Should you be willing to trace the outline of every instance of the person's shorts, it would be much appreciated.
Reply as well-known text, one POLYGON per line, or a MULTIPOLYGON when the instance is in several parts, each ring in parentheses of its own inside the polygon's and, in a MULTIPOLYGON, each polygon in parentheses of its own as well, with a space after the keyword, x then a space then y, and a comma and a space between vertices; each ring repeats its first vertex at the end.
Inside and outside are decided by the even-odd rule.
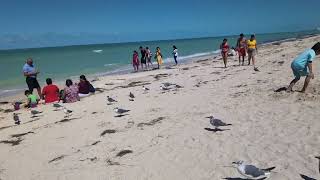
POLYGON ((240 48, 238 51, 239 56, 246 56, 246 49, 244 48, 240 48))
POLYGON ((249 48, 248 50, 248 54, 249 56, 253 56, 253 58, 256 54, 256 49, 253 49, 249 48))
POLYGON ((35 89, 40 88, 40 86, 36 78, 28 77, 26 78, 26 82, 30 91, 32 92, 34 88, 35 89))
POLYGON ((146 58, 145 57, 141 57, 141 64, 146 64, 146 58))
POLYGON ((307 76, 309 75, 309 71, 307 65, 305 68, 301 68, 297 67, 293 64, 291 64, 291 66, 293 73, 295 77, 296 78, 300 78, 302 76, 307 76))

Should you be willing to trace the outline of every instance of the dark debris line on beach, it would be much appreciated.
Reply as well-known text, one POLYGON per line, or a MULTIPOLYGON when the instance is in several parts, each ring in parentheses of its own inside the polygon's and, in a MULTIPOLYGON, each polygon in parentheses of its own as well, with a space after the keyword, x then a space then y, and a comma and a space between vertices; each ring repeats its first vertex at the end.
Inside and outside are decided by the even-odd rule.
POLYGON ((59 156, 49 161, 48 163, 50 163, 61 160, 62 159, 66 156, 64 155, 60 155, 62 156, 59 156))
POLYGON ((121 157, 127 154, 132 153, 134 152, 131 150, 123 150, 121 151, 115 156, 120 157, 121 157))
POLYGON ((160 123, 161 121, 165 119, 165 117, 159 117, 157 118, 152 120, 148 122, 142 123, 140 123, 136 126, 139 127, 148 126, 152 126, 156 124, 156 123, 160 123))

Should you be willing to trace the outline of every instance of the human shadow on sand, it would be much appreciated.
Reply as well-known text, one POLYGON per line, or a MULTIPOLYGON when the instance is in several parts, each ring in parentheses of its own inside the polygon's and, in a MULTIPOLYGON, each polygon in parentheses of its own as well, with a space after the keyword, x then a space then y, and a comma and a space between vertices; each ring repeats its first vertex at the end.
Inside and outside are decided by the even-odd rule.
POLYGON ((287 89, 287 87, 282 87, 277 89, 273 92, 280 92, 288 90, 287 89))

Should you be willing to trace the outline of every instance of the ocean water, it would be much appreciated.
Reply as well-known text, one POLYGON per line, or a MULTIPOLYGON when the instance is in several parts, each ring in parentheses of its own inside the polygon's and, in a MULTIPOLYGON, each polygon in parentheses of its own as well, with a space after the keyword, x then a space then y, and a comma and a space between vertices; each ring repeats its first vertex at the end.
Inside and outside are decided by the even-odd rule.
MULTIPOLYGON (((4 96, 8 94, 23 90, 27 87, 25 81, 22 71, 22 67, 28 57, 32 57, 37 68, 40 72, 38 79, 42 86, 46 78, 50 77, 55 81, 61 81, 67 78, 78 76, 82 74, 88 75, 113 73, 131 69, 132 50, 137 50, 141 46, 150 48, 154 54, 156 47, 160 46, 165 62, 172 62, 172 45, 176 45, 179 51, 180 61, 186 61, 191 58, 218 53, 219 46, 223 38, 227 38, 230 46, 235 46, 238 36, 216 37, 190 39, 170 40, 157 41, 124 43, 89 45, 58 47, 28 49, 6 50, 0 50, 0 96, 4 96)), ((256 34, 258 44, 292 38, 297 38, 320 33, 317 29, 310 31, 280 33, 262 34, 256 34)))

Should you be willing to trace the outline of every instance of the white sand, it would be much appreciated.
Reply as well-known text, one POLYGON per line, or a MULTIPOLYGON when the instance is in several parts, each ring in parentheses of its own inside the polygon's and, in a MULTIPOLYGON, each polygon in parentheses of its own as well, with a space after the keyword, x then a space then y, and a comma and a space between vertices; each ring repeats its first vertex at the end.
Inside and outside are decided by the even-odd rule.
MULTIPOLYGON (((220 179, 228 177, 234 178, 241 177, 234 168, 229 167, 233 161, 241 160, 262 167, 277 166, 270 179, 281 180, 291 180, 300 179, 300 173, 319 180, 318 161, 313 157, 320 154, 320 89, 319 56, 315 61, 315 77, 305 95, 297 92, 290 93, 282 92, 275 94, 274 90, 288 85, 293 76, 290 67, 291 60, 306 48, 311 47, 315 42, 320 41, 320 36, 280 44, 276 45, 268 45, 260 49, 256 60, 261 72, 254 72, 252 67, 246 66, 239 67, 237 61, 229 60, 229 69, 222 69, 223 64, 220 58, 178 66, 173 69, 165 69, 157 71, 104 77, 95 82, 94 86, 107 89, 102 92, 73 104, 65 104, 66 107, 74 111, 70 121, 58 122, 65 118, 63 111, 55 111, 51 105, 40 106, 36 109, 44 112, 40 117, 32 119, 29 110, 19 110, 22 125, 13 126, 12 113, 0 113, 0 140, 21 140, 20 144, 13 146, 9 144, 0 143, 0 179, 33 179, 172 179, 220 179), (216 133, 207 131, 203 128, 213 128, 205 117, 212 115, 234 125, 223 129, 231 129, 216 133), (164 82, 175 83, 184 87, 176 91, 161 93, 159 86, 164 82), (125 88, 115 88, 135 81, 144 81, 151 90, 145 95, 141 86, 125 88), (132 110, 127 115, 116 119, 113 110, 114 106, 132 110), (106 106, 106 95, 110 96, 120 101, 114 105, 106 106), (122 150, 132 150, 133 152, 120 157, 115 156, 122 150), (130 102, 128 97, 130 91, 136 95, 135 102, 130 102), (112 134, 99 135, 106 129, 117 130, 112 134), (170 75, 156 80, 153 75, 164 73, 170 75), (10 135, 33 132, 17 138, 10 135), (114 83, 114 85, 103 85, 106 83, 114 83)), ((294 90, 302 89, 303 80, 295 86, 294 90)), ((0 105, 4 110, 8 105, 0 105)))

